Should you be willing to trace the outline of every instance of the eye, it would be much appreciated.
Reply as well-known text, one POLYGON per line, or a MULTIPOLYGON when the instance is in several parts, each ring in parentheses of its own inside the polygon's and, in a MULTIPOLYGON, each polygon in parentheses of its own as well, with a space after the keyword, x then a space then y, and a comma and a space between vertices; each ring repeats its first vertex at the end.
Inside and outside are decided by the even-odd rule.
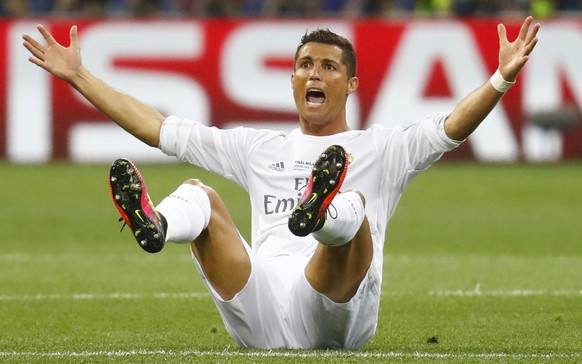
POLYGON ((334 71, 337 69, 331 64, 326 64, 322 67, 326 70, 330 71, 334 71))
POLYGON ((311 63, 309 61, 305 61, 301 63, 300 66, 301 68, 305 69, 310 67, 311 63))

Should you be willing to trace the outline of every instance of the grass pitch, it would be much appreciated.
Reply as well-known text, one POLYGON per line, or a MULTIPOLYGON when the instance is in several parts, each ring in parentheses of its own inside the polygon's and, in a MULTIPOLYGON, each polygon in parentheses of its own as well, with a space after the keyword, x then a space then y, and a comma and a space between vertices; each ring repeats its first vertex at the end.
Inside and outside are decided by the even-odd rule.
MULTIPOLYGON (((0 164, 0 268, 0 362, 14 363, 75 362, 206 362, 219 363, 374 362, 469 363, 492 362, 515 363, 582 363, 582 164, 572 163, 549 165, 490 165, 441 162, 417 178, 407 191, 388 228, 382 301, 377 336, 359 351, 267 351, 239 349, 229 337, 191 261, 186 245, 169 245, 159 254, 149 255, 139 248, 127 229, 119 234, 118 214, 110 200, 107 184, 108 165, 20 165, 0 164)), ((198 177, 222 194, 244 236, 249 237, 249 212, 246 194, 236 186, 188 165, 140 165, 155 203, 188 177, 198 177)))

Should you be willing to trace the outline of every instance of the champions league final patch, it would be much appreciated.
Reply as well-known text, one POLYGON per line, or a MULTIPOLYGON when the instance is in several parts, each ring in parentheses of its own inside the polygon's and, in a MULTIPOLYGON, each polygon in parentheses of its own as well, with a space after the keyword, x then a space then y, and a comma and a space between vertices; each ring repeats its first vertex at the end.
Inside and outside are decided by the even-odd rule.
MULTIPOLYGON (((314 162, 310 162, 306 161, 296 160, 294 163, 293 170, 298 171, 309 171, 313 170, 314 162)), ((352 153, 348 153, 348 160, 349 164, 353 164, 355 158, 352 153)))
POLYGON ((314 165, 314 162, 310 162, 297 160, 294 163, 294 165, 293 170, 298 171, 311 171, 314 165))

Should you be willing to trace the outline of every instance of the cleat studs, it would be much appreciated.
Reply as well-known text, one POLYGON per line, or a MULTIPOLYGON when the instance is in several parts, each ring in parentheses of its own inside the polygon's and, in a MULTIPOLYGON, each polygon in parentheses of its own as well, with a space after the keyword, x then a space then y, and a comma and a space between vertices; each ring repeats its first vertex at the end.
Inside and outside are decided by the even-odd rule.
POLYGON ((140 243, 140 245, 145 246, 147 243, 147 241, 145 240, 141 240, 140 243))
POLYGON ((117 181, 117 177, 113 176, 110 178, 111 183, 112 182, 116 182, 117 181))
POLYGON ((157 233, 153 235, 154 240, 155 239, 159 239, 160 237, 160 235, 161 234, 157 233))
POLYGON ((340 162, 336 163, 336 167, 339 168, 343 167, 342 166, 342 164, 343 163, 340 162))
POLYGON ((329 180, 329 185, 333 185, 332 186, 336 184, 336 181, 332 179, 333 180, 329 180))
POLYGON ((305 222, 301 222, 300 224, 299 222, 299 227, 301 228, 305 228, 306 227, 306 223, 305 222))
POLYGON ((114 198, 115 198, 116 201, 120 201, 121 200, 121 196, 118 194, 116 194, 114 198))
POLYGON ((133 183, 130 185, 130 189, 136 191, 141 191, 142 189, 141 185, 140 184, 140 183, 135 182, 137 183, 133 183))

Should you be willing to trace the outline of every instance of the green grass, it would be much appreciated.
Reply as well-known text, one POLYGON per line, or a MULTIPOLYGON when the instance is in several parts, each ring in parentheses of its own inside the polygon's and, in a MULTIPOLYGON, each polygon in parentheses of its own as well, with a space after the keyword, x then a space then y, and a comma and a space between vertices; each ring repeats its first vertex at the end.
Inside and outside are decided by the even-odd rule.
MULTIPOLYGON (((388 240, 386 244, 383 295, 377 335, 359 351, 267 351, 239 349, 230 339, 191 261, 187 245, 170 245, 159 254, 142 253, 127 229, 122 232, 107 187, 108 165, 77 165, 62 163, 46 165, 20 165, 0 164, 0 363, 84 362, 205 362, 220 363, 371 362, 472 363, 491 362, 514 363, 582 363, 582 164, 574 163, 543 165, 487 165, 443 162, 431 168, 411 184, 388 228, 388 240)), ((235 185, 187 165, 141 165, 153 199, 157 202, 188 177, 198 177, 222 194, 245 237, 249 236, 248 197, 235 185)))

